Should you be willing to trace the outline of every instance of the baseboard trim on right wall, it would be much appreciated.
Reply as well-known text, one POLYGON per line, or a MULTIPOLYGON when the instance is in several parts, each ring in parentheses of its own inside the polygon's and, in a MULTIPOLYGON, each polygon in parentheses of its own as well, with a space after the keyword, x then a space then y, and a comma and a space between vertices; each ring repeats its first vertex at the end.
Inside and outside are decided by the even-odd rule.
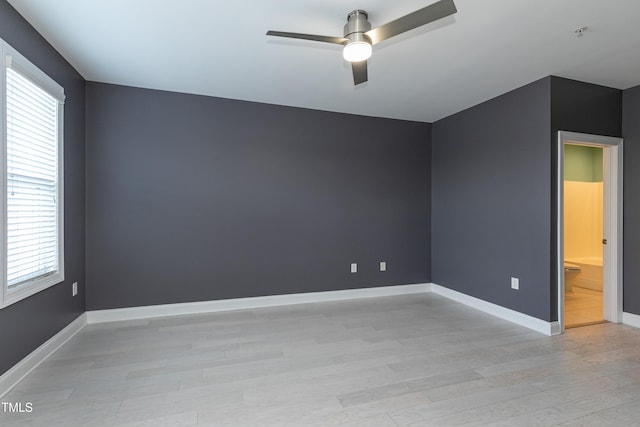
POLYGON ((640 328, 640 315, 626 312, 622 312, 622 323, 636 328, 640 328))
POLYGON ((549 322, 497 305, 442 286, 432 283, 431 288, 432 292, 434 293, 492 315, 549 336, 561 334, 559 322, 549 322))

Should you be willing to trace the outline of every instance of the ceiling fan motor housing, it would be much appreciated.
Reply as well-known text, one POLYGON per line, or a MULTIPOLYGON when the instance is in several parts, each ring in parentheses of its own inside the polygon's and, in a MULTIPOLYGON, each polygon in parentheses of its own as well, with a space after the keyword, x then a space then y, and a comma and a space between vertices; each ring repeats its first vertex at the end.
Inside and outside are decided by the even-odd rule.
POLYGON ((371 24, 368 20, 368 15, 366 11, 362 10, 353 10, 347 17, 348 21, 344 28, 344 36, 350 43, 357 42, 364 42, 372 44, 371 40, 365 33, 371 29, 371 24))

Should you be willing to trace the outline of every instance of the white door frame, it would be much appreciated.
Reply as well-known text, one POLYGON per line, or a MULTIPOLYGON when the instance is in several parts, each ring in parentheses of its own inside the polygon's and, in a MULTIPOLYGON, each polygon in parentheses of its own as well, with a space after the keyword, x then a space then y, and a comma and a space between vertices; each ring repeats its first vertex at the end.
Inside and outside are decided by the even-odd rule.
POLYGON ((558 294, 558 319, 562 333, 565 329, 564 318, 564 159, 564 147, 565 143, 603 148, 603 161, 604 165, 603 174, 604 187, 603 238, 607 239, 607 243, 603 248, 603 299, 604 319, 616 323, 622 323, 623 242, 623 138, 618 138, 563 131, 559 131, 558 135, 557 216, 557 272, 558 294))

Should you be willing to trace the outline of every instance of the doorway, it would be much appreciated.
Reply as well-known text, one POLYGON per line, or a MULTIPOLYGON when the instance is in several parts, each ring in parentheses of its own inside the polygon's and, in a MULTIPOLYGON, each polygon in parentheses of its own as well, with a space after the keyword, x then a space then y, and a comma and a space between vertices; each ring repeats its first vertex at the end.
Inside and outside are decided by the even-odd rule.
POLYGON ((565 328, 578 327, 603 322, 603 216, 604 208, 603 185, 603 147, 575 144, 565 141, 564 148, 564 250, 565 307, 564 312, 565 328))
POLYGON ((604 321, 621 322, 622 312, 622 139, 602 136, 560 131, 558 138, 558 223, 557 232, 558 311, 558 318, 562 333, 566 327, 584 326, 604 321))

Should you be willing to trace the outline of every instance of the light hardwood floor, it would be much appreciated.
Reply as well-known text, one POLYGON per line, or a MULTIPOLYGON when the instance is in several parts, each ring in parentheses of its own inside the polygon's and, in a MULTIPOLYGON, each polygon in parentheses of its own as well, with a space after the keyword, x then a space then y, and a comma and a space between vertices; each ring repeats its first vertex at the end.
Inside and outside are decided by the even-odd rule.
POLYGON ((591 324, 603 321, 603 293, 601 292, 574 286, 571 292, 565 292, 565 327, 568 328, 591 324))
POLYGON ((33 403, 31 414, 0 414, 0 425, 5 426, 396 426, 502 425, 507 426, 547 425, 604 426, 638 425, 640 418, 640 330, 610 323, 569 330, 563 336, 547 337, 431 294, 293 306, 88 326, 27 377, 3 401, 33 403))

